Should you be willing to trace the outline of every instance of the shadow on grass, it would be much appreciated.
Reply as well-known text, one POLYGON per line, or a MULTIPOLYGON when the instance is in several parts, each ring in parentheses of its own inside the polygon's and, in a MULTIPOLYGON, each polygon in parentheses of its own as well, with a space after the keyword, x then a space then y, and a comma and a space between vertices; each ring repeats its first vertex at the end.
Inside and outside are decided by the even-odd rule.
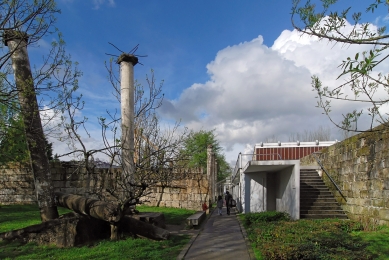
POLYGON ((178 256, 182 249, 189 241, 189 236, 179 236, 172 235, 168 240, 162 241, 156 241, 140 238, 129 238, 117 241, 102 241, 90 246, 86 246, 70 248, 58 248, 54 246, 40 246, 34 243, 23 244, 15 242, 0 241, 0 259, 86 259, 144 259, 167 260, 174 259, 178 256))

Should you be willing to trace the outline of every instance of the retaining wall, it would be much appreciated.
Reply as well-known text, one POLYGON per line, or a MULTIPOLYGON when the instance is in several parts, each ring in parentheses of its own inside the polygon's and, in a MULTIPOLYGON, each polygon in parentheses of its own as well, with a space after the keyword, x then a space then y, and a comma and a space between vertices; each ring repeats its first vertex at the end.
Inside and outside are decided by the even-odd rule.
MULTIPOLYGON (((329 147, 321 150, 320 159, 324 167, 331 177, 336 183, 344 195, 347 201, 346 202, 323 171, 322 178, 333 192, 349 218, 362 220, 367 219, 375 223, 384 224, 389 224, 389 131, 381 126, 375 129, 377 132, 363 133, 356 135, 329 147)), ((314 164, 318 165, 312 154, 301 159, 301 165, 310 165, 314 164)))

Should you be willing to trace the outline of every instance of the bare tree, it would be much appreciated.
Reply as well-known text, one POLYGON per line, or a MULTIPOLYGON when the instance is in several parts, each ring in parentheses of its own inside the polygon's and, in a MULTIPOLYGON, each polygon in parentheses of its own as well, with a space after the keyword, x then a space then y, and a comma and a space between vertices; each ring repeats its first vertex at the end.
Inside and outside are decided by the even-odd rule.
MULTIPOLYGON (((336 86, 324 86, 317 76, 312 76, 312 87, 317 94, 318 105, 336 126, 346 131, 360 132, 367 131, 376 131, 375 126, 382 123, 385 128, 389 126, 388 115, 383 111, 383 107, 388 104, 389 76, 387 72, 380 72, 379 65, 385 62, 389 55, 388 50, 389 44, 388 40, 389 36, 385 27, 377 28, 369 23, 362 22, 362 12, 358 11, 352 14, 352 6, 344 10, 334 11, 334 6, 337 1, 327 0, 321 0, 321 5, 308 1, 294 0, 292 10, 292 23, 295 29, 304 34, 347 47, 354 45, 364 46, 365 50, 340 62, 341 73, 337 78, 344 81, 336 86), (360 109, 353 109, 342 114, 343 118, 341 122, 335 122, 332 102, 340 102, 352 105, 352 107, 363 107, 360 109), (362 120, 369 122, 367 127, 360 126, 362 120), (345 31, 348 21, 353 22, 345 31)), ((388 1, 378 0, 366 1, 366 13, 373 12, 379 9, 388 9, 388 1)))
POLYGON ((319 141, 329 141, 331 137, 331 129, 328 127, 319 126, 316 130, 304 130, 303 132, 291 134, 289 136, 289 141, 296 141, 309 142, 318 140, 319 141))
MULTIPOLYGON (((0 35, 2 42, 4 42, 5 32, 8 31, 26 32, 28 39, 27 45, 31 45, 36 43, 46 35, 54 30, 53 26, 56 20, 55 16, 61 11, 56 8, 55 0, 39 0, 35 1, 21 0, 1 0, 0 5, 1 14, 0 21, 0 35)), ((6 67, 11 57, 12 52, 3 52, 0 58, 0 69, 6 67)))
POLYGON ((45 138, 40 116, 43 107, 57 111, 61 109, 63 97, 70 94, 76 87, 76 79, 79 75, 78 70, 73 71, 72 64, 64 50, 64 43, 60 35, 58 41, 52 45, 52 49, 42 60, 41 66, 35 66, 32 73, 27 52, 27 46, 34 44, 51 32, 55 19, 54 15, 59 12, 53 0, 40 0, 34 1, 18 0, 0 2, 1 15, 0 20, 0 27, 2 43, 8 46, 9 52, 4 51, 0 56, 0 74, 1 86, 0 101, 3 107, 16 111, 23 120, 22 127, 26 137, 30 158, 30 163, 34 176, 35 188, 42 221, 44 221, 58 217, 46 150, 45 138), (15 77, 11 76, 14 72, 15 77))
POLYGON ((266 143, 278 142, 279 141, 278 137, 273 134, 271 137, 267 137, 265 140, 266 143))
MULTIPOLYGON (((101 180, 111 180, 100 184, 92 190, 93 194, 102 200, 116 200, 125 214, 130 207, 140 202, 141 198, 149 194, 152 187, 159 185, 165 186, 178 178, 180 170, 183 166, 181 157, 180 151, 187 133, 186 129, 182 129, 178 123, 170 127, 162 127, 155 112, 162 105, 162 84, 156 85, 153 70, 151 76, 146 78, 147 88, 139 84, 135 84, 135 128, 134 141, 135 145, 134 156, 134 170, 133 177, 129 178, 126 174, 115 174, 115 168, 121 168, 122 162, 121 156, 122 146, 120 138, 120 117, 115 113, 107 112, 108 116, 98 118, 101 126, 101 135, 103 146, 98 149, 89 149, 80 134, 80 130, 84 129, 89 134, 85 126, 86 118, 76 120, 77 111, 83 108, 84 103, 78 97, 75 101, 70 95, 67 100, 68 108, 63 119, 63 124, 71 151, 58 157, 72 155, 76 156, 79 168, 85 168, 88 174, 95 176, 99 175, 95 165, 96 158, 103 157, 108 161, 110 170, 97 178, 101 180)), ((120 103, 120 81, 114 68, 112 59, 106 66, 113 89, 113 93, 120 103)))

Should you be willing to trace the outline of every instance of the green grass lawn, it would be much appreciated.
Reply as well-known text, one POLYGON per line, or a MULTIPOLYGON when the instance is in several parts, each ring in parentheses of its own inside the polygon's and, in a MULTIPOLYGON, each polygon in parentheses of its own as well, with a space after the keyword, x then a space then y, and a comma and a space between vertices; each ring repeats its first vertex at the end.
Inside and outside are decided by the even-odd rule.
MULTIPOLYGON (((38 206, 34 204, 35 205, 4 205, 0 207, 0 233, 22 228, 33 225, 41 223, 39 210, 38 206)), ((58 207, 59 214, 61 215, 72 211, 67 209, 58 207)))
POLYGON ((163 212, 165 217, 165 223, 168 224, 175 225, 181 223, 183 223, 186 219, 187 218, 196 212, 195 210, 179 209, 174 208, 156 207, 141 205, 143 206, 138 206, 135 208, 141 212, 163 212), (163 209, 163 211, 160 210, 163 209))
MULTIPOLYGON (((31 243, 25 245, 15 242, 10 243, 5 241, 0 242, 0 259, 122 259, 132 259, 136 260, 144 259, 150 260, 155 259, 162 260, 175 259, 188 242, 190 238, 186 236, 171 236, 167 241, 156 241, 139 238, 126 238, 128 239, 113 242, 109 241, 101 241, 93 245, 71 248, 58 248, 54 246, 41 246, 31 243)), ((12 205, 10 206, 0 206, 0 232, 4 232, 25 227, 31 225, 40 223, 40 217, 37 205, 12 205)), ((167 224, 176 224, 184 222, 187 217, 195 212, 189 210, 172 208, 140 206, 136 208, 142 212, 164 212, 165 218, 167 224)), ((70 211, 65 209, 58 208, 61 215, 70 211)))
POLYGON ((277 212, 266 212, 262 213, 252 213, 239 216, 243 222, 257 259, 336 259, 349 260, 353 259, 358 260, 378 259, 380 260, 389 259, 389 226, 376 226, 368 231, 366 229, 366 225, 356 221, 335 219, 315 220, 306 220, 291 221, 288 216, 283 213, 277 212))

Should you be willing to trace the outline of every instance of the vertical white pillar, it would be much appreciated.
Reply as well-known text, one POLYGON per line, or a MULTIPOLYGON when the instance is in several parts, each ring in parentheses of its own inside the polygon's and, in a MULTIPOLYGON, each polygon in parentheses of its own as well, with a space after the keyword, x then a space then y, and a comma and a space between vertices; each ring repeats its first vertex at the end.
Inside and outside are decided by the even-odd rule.
POLYGON ((123 54, 118 57, 117 63, 120 64, 121 95, 121 129, 122 133, 121 137, 122 155, 121 160, 122 158, 123 181, 127 183, 133 181, 134 167, 134 90, 134 67, 138 62, 138 58, 133 55, 127 54, 123 54))
POLYGON ((213 200, 213 193, 214 195, 213 188, 214 184, 213 179, 214 181, 213 173, 214 169, 213 160, 213 156, 212 145, 208 145, 207 150, 207 170, 208 188, 208 192, 210 204, 213 200))

